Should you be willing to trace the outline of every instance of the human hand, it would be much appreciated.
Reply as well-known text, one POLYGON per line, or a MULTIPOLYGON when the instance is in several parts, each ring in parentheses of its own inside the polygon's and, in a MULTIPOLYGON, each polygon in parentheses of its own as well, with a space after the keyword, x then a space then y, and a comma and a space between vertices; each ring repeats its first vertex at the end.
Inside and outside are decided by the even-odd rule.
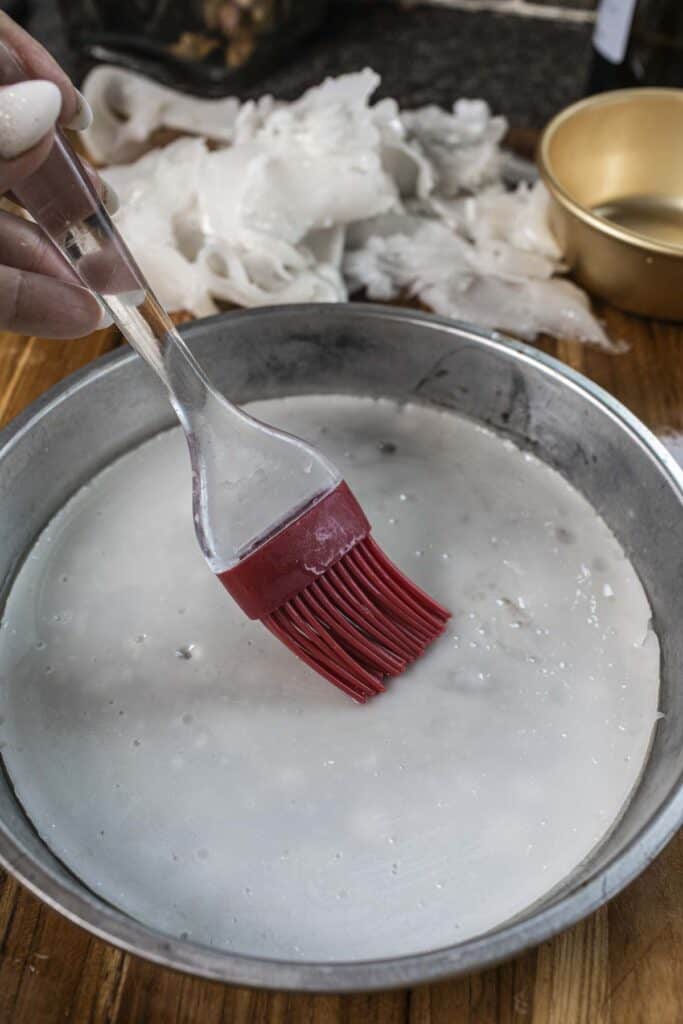
MULTIPOLYGON (((0 329, 57 338, 78 337, 111 323, 94 296, 78 283, 77 276, 38 226, 7 211, 0 211, 0 329)), ((0 42, 17 56, 31 80, 11 85, 0 86, 0 195, 12 195, 12 190, 39 168, 50 152, 56 123, 75 130, 86 128, 93 117, 86 102, 51 56, 5 14, 0 13, 0 42)), ((87 171, 111 212, 116 198, 92 168, 87 171)))

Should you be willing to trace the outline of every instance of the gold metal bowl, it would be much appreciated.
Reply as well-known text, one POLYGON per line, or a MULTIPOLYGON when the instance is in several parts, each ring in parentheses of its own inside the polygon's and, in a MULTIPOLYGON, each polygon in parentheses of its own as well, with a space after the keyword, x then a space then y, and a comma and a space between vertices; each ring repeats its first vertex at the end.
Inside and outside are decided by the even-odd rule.
POLYGON ((683 89, 623 89, 593 97, 567 108, 548 124, 541 139, 538 158, 541 175, 552 197, 551 222, 575 279, 589 290, 630 313, 683 321, 683 89))

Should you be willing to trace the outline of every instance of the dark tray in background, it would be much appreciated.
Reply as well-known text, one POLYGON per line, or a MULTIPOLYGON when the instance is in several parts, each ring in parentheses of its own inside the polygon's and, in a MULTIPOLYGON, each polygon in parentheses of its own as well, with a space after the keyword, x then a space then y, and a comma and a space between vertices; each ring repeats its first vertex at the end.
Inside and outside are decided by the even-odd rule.
MULTIPOLYGON (((250 84, 226 88, 226 92, 248 98, 268 92, 289 100, 326 77, 371 66, 382 75, 381 96, 394 96, 403 107, 415 107, 432 102, 449 108, 457 97, 483 97, 497 113, 505 114, 515 127, 541 127, 553 114, 583 94, 590 58, 591 22, 570 17, 532 17, 486 11, 470 12, 435 6, 400 7, 398 3, 376 3, 359 0, 337 0, 331 3, 325 23, 304 41, 297 42, 280 55, 280 65, 274 70, 260 72, 250 84)), ((27 27, 44 42, 77 80, 93 62, 68 46, 55 0, 32 0, 27 27)), ((167 0, 168 9, 182 6, 178 0, 167 0)), ((581 0, 572 0, 572 8, 585 7, 581 0)))

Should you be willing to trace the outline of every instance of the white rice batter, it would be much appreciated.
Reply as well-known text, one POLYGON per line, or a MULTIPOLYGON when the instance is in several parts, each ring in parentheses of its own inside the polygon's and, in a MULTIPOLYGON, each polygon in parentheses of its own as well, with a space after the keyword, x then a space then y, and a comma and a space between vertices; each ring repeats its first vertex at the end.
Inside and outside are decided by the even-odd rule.
POLYGON ((494 927, 539 899, 570 873, 612 826, 643 769, 657 709, 660 654, 643 588, 615 539, 584 499, 538 460, 463 418, 422 407, 350 398, 310 397, 253 404, 253 413, 320 444, 341 467, 372 520, 379 543, 421 584, 455 612, 447 635, 385 694, 361 708, 300 664, 259 625, 245 620, 203 563, 192 532, 188 462, 179 430, 158 437, 116 463, 75 496, 46 529, 20 572, 7 604, 0 641, 0 747, 19 797, 41 835, 74 872, 108 901, 166 932, 244 953, 319 960, 343 960, 400 955, 443 946, 494 927))

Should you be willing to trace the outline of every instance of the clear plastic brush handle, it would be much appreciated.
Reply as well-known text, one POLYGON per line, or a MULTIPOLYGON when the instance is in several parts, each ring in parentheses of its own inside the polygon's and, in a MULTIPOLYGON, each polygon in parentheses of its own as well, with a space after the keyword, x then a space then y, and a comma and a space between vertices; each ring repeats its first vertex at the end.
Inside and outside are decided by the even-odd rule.
MULTIPOLYGON (((198 539, 211 568, 219 574, 232 566, 254 546, 339 482, 340 474, 322 455, 301 441, 252 419, 216 392, 147 283, 63 133, 57 129, 53 147, 40 169, 14 189, 14 194, 66 258, 85 286, 97 295, 128 342, 163 381, 187 438, 192 463, 194 519, 198 539)), ((11 84, 28 78, 15 55, 0 42, 0 84, 11 84)))
MULTIPOLYGON (((77 273, 84 285, 97 295, 131 344, 180 400, 186 380, 191 388, 193 400, 200 398, 196 389, 209 388, 208 382, 165 311, 155 299, 143 275, 113 224, 85 171, 61 130, 57 128, 51 152, 37 172, 14 188, 15 196, 48 235, 77 273), (167 356, 171 347, 175 348, 178 356, 170 367, 167 356)), ((4 44, 0 43, 0 84, 7 85, 26 80, 27 76, 15 54, 4 44)))

